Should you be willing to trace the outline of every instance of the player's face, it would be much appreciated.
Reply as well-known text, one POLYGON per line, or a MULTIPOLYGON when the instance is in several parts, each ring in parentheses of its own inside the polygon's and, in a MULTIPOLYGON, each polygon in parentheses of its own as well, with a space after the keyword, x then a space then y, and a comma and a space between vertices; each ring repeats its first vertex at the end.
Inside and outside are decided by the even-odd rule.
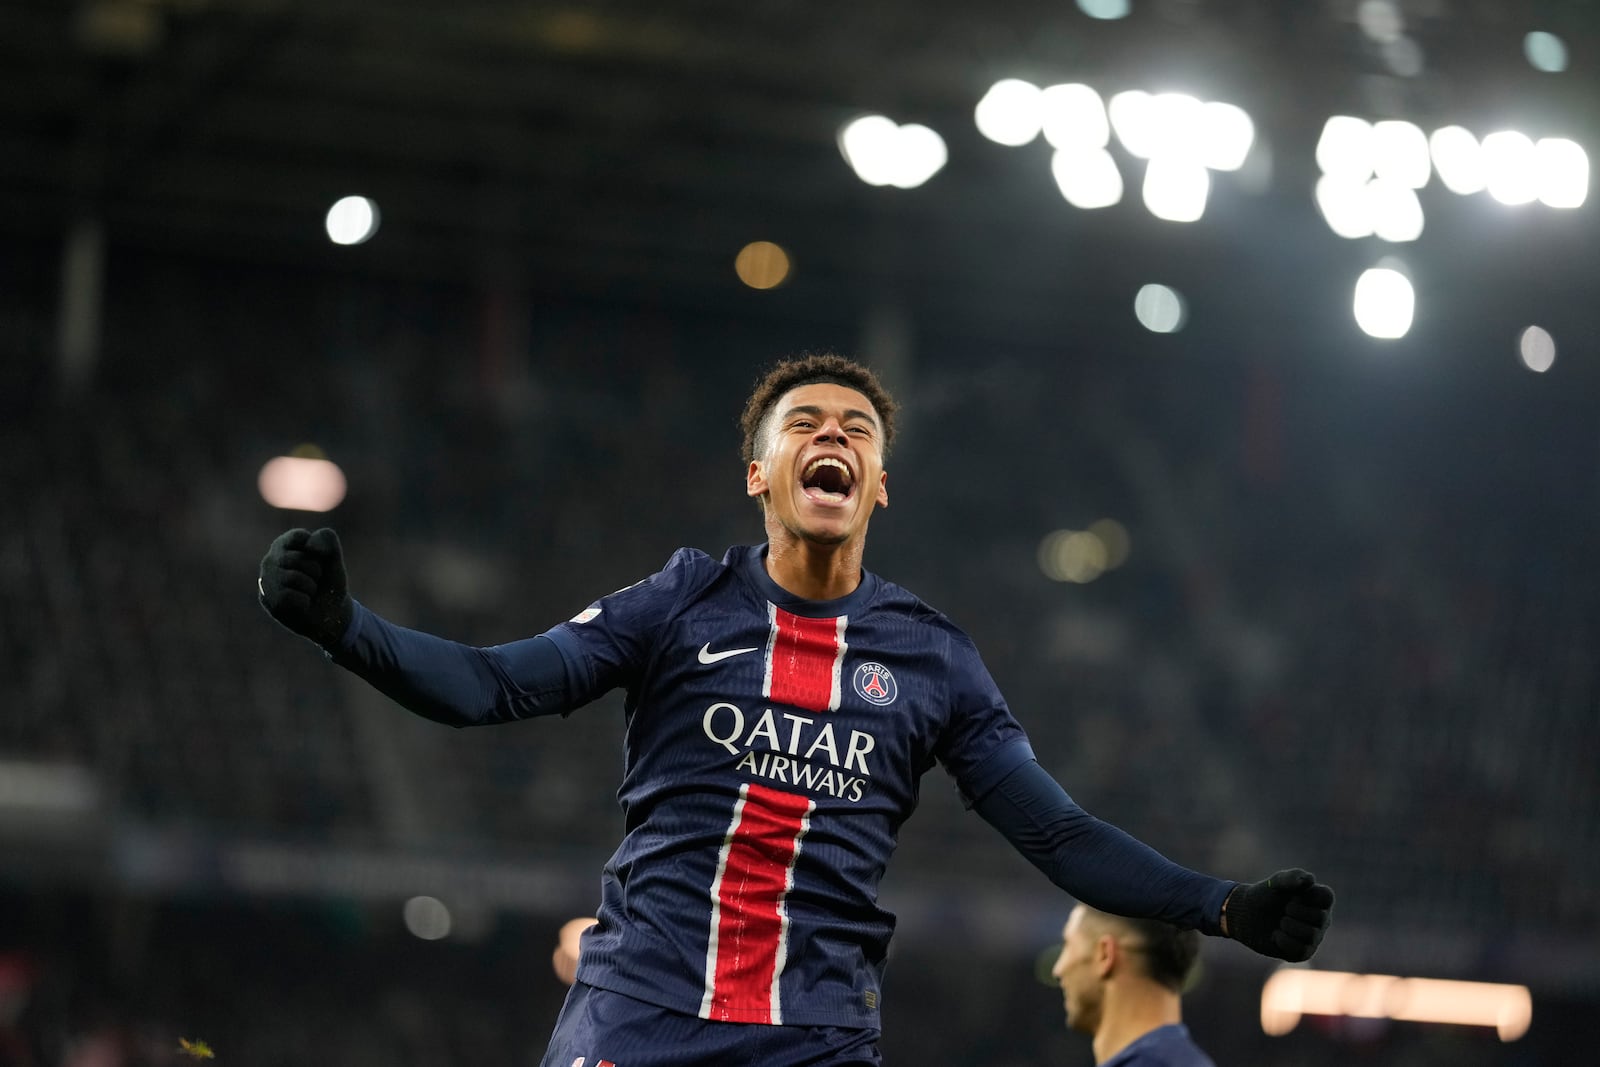
POLYGON ((887 506, 886 475, 883 468, 881 423, 871 403, 857 390, 831 383, 815 383, 789 390, 772 408, 761 443, 764 453, 751 462, 747 474, 747 494, 764 498, 769 526, 774 522, 799 539, 819 544, 838 544, 863 536, 875 506, 887 506))
POLYGON ((1075 907, 1063 929, 1061 950, 1051 972, 1062 990, 1067 1026, 1084 1033, 1093 1034, 1099 1025, 1101 999, 1099 982, 1093 963, 1095 938, 1089 929, 1085 911, 1081 905, 1075 907))

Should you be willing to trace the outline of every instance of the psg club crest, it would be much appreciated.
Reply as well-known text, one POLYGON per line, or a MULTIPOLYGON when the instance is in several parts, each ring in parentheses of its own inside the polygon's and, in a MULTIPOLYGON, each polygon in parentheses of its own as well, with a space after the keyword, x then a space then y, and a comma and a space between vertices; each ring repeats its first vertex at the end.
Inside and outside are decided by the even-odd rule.
POLYGON ((860 665, 855 671, 852 680, 854 689, 862 698, 875 705, 882 706, 892 703, 898 694, 897 685, 890 671, 880 663, 870 661, 860 665))

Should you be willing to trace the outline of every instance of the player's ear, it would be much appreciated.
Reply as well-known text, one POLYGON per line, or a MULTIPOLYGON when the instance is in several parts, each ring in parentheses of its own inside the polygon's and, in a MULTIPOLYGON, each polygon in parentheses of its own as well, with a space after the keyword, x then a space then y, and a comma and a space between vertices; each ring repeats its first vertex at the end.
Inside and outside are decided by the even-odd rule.
POLYGON ((1103 934, 1096 939, 1093 960, 1093 964, 1097 975, 1102 978, 1107 977, 1116 964, 1119 947, 1114 936, 1107 934, 1103 934))
POLYGON ((754 498, 765 494, 770 488, 764 463, 759 460, 751 460, 748 466, 747 473, 747 496, 754 498))
POLYGON ((887 482, 887 472, 885 471, 880 473, 880 479, 875 498, 877 506, 886 508, 888 505, 887 482))

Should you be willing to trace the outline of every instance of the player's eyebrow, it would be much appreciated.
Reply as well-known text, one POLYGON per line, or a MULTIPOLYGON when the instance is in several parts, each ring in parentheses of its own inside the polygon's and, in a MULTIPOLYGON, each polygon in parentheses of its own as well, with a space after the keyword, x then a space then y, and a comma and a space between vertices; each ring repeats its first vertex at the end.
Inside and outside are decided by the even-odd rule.
MULTIPOLYGON (((798 405, 785 411, 781 420, 786 422, 796 415, 801 414, 821 418, 824 414, 823 408, 816 405, 798 405)), ((841 421, 847 422, 853 419, 860 419, 870 422, 875 430, 878 426, 877 420, 870 412, 859 409, 850 408, 843 411, 841 421)))

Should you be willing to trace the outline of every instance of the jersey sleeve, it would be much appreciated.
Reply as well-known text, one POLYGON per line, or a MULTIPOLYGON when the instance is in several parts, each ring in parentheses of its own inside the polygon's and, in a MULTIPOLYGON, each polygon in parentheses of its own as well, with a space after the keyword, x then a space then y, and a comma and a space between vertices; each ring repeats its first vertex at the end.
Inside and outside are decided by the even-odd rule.
POLYGON ((1027 736, 1011 712, 969 637, 952 629, 946 660, 948 671, 949 717, 935 748, 935 756, 954 779, 968 808, 1020 765, 1035 758, 1027 736))
POLYGON ((585 703, 612 689, 632 686, 647 666, 659 632, 682 600, 706 581, 717 566, 706 554, 690 549, 678 549, 661 570, 636 583, 601 598, 571 619, 544 632, 556 644, 566 663, 575 703, 585 703))
POLYGON ((355 601, 351 622, 339 644, 327 652, 329 658, 412 712, 443 724, 459 727, 511 721, 541 715, 564 714, 576 707, 565 660, 553 643, 539 636, 489 648, 472 646, 395 625, 355 601))
POLYGON ((1053 778, 1031 759, 1019 766, 976 802, 976 811, 1007 838, 1018 851, 1060 887, 1091 906, 1118 915, 1159 918, 1214 935, 1221 933, 1219 921, 1224 900, 1236 884, 1183 868, 1114 825, 1101 821, 1080 808, 1053 778))

